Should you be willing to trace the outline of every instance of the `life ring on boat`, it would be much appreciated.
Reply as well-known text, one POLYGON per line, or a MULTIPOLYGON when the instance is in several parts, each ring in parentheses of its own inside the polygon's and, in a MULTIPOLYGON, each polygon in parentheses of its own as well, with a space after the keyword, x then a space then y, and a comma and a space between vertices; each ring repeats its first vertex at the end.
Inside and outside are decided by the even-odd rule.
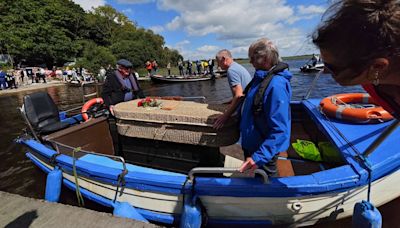
POLYGON ((89 119, 89 115, 87 113, 93 105, 100 104, 104 104, 104 100, 101 98, 93 98, 85 103, 82 107, 81 111, 82 117, 84 121, 88 121, 89 119))
POLYGON ((382 122, 387 121, 393 119, 389 112, 385 110, 374 101, 368 94, 362 93, 351 93, 347 94, 339 94, 324 98, 320 103, 321 111, 327 115, 327 116, 352 122, 361 123, 382 122))

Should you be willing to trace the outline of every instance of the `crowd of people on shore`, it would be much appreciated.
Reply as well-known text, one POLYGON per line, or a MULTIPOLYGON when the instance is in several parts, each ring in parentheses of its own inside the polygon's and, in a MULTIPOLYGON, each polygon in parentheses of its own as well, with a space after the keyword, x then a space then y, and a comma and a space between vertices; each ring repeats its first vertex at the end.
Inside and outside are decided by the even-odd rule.
POLYGON ((78 82, 91 81, 95 80, 90 72, 84 68, 72 68, 68 67, 64 68, 53 68, 52 70, 42 67, 24 67, 22 68, 18 68, 5 70, 5 69, 0 68, 0 90, 7 89, 16 89, 22 86, 28 86, 33 84, 42 83, 46 83, 54 79, 64 82, 76 81, 78 82))
MULTIPOLYGON (((214 74, 214 59, 202 60, 198 60, 194 61, 188 60, 184 61, 183 59, 180 59, 177 63, 173 64, 175 63, 168 62, 166 66, 167 72, 167 76, 176 76, 173 74, 171 74, 172 67, 174 66, 178 67, 180 77, 181 76, 194 76, 209 75, 209 74, 213 76, 214 74)), ((147 76, 158 74, 159 66, 156 60, 149 60, 145 62, 145 67, 147 71, 147 76)))
POLYGON ((206 60, 198 60, 194 61, 188 60, 187 61, 179 60, 178 63, 179 74, 180 76, 205 75, 211 74, 213 77, 214 73, 214 59, 210 59, 206 60), (195 67, 194 69, 192 68, 195 67))
POLYGON ((36 67, 30 68, 26 67, 28 68, 21 68, 11 69, 5 70, 0 68, 0 88, 1 90, 6 89, 16 89, 21 86, 26 86, 35 83, 39 83, 39 81, 42 81, 43 83, 47 83, 46 78, 50 76, 51 74, 52 73, 45 69, 40 67, 36 67))

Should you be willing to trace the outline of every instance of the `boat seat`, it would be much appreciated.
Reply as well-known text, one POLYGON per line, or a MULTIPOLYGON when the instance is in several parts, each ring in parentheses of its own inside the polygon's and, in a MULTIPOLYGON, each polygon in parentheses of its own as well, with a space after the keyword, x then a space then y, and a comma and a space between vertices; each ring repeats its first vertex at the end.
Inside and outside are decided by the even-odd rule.
POLYGON ((59 111, 56 105, 52 99, 47 93, 43 92, 37 92, 24 96, 23 102, 25 114, 29 122, 32 126, 35 131, 41 135, 45 135, 67 128, 70 124, 66 122, 60 122, 59 111))

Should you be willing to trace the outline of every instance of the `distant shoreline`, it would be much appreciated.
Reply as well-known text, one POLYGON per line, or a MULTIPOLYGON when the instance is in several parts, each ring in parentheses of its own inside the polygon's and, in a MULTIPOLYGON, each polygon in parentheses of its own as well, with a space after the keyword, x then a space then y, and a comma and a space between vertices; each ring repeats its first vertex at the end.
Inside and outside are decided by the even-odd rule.
MULTIPOLYGON (((301 55, 299 56, 294 56, 282 57, 282 58, 284 61, 291 60, 309 59, 311 59, 312 55, 301 55)), ((235 59, 235 61, 241 64, 248 63, 249 63, 249 59, 247 58, 239 58, 235 59)))

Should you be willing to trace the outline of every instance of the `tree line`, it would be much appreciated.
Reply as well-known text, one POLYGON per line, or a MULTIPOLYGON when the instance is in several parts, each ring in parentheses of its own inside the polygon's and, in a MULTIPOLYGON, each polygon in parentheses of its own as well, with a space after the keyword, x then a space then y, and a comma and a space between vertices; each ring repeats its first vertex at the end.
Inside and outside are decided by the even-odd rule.
POLYGON ((114 65, 117 59, 124 58, 130 60, 135 67, 142 67, 147 60, 156 59, 159 65, 163 66, 170 62, 175 62, 183 58, 178 51, 164 46, 165 42, 163 37, 150 30, 139 27, 136 22, 129 20, 127 16, 108 5, 99 7, 89 12, 85 12, 81 7, 70 0, 0 0, 0 54, 7 54, 11 56, 15 65, 20 64, 31 66, 45 65, 50 68, 54 66, 63 66, 66 62, 76 61, 76 67, 84 67, 94 72, 102 66, 114 65))

